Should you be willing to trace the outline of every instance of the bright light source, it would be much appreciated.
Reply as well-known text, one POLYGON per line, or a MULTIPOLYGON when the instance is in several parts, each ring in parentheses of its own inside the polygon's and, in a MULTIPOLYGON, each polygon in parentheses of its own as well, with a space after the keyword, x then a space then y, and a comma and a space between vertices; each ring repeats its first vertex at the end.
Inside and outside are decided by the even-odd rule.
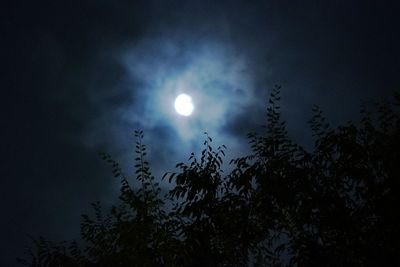
POLYGON ((194 106, 192 102, 192 98, 189 95, 185 94, 179 94, 175 100, 174 106, 177 113, 183 116, 190 116, 192 113, 194 109, 194 106))

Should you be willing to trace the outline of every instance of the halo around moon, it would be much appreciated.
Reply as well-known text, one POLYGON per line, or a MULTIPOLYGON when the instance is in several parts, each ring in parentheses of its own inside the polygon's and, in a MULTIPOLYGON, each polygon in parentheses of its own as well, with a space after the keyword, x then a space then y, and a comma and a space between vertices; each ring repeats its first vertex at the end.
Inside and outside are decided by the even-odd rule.
POLYGON ((176 97, 174 104, 175 109, 177 113, 183 116, 190 116, 192 113, 194 109, 194 105, 193 104, 192 99, 189 95, 185 94, 181 94, 176 97))

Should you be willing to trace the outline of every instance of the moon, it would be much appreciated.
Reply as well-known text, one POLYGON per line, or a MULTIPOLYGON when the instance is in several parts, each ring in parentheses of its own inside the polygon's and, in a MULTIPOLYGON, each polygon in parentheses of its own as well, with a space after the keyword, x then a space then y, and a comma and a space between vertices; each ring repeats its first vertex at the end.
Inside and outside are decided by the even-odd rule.
POLYGON ((177 113, 183 116, 190 116, 192 113, 194 109, 194 105, 193 104, 192 99, 189 95, 185 94, 181 94, 177 96, 175 100, 174 106, 177 113))

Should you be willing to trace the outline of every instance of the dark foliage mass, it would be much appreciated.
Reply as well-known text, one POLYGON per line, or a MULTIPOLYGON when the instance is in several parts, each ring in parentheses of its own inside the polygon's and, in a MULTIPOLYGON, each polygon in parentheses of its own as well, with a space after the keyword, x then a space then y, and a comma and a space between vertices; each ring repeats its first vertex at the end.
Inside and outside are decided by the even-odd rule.
POLYGON ((265 134, 248 134, 253 154, 230 161, 232 171, 225 175, 220 168, 223 162, 225 147, 213 148, 211 136, 205 135, 204 149, 199 156, 192 154, 186 163, 176 164, 178 172, 165 174, 163 180, 173 184, 172 189, 165 195, 151 173, 146 157, 146 148, 142 142, 143 132, 136 132, 136 176, 141 188, 133 188, 117 163, 108 154, 102 154, 103 159, 111 164, 115 177, 121 180, 120 202, 106 213, 98 202, 93 204, 94 212, 92 216, 84 215, 81 224, 81 246, 75 242, 54 244, 42 238, 36 240, 28 256, 19 262, 31 266, 269 266, 400 266, 400 261, 397 254, 399 250, 399 195, 400 135, 399 96, 392 102, 377 104, 376 112, 361 111, 361 120, 357 123, 351 123, 333 128, 327 123, 318 106, 313 109, 314 115, 309 122, 315 142, 313 149, 309 152, 293 142, 288 136, 285 123, 281 118, 279 103, 279 87, 272 92, 267 110, 265 134))

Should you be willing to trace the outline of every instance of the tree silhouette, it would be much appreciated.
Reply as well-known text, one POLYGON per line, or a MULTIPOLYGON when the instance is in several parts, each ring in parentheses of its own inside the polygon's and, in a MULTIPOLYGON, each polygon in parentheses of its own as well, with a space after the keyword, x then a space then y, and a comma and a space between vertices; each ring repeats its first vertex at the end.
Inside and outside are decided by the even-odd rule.
POLYGON ((310 124, 315 143, 312 151, 307 151, 290 139, 280 113, 279 98, 280 87, 276 87, 271 94, 267 110, 265 134, 248 134, 252 151, 251 155, 231 160, 232 171, 225 176, 221 169, 225 152, 225 145, 214 149, 212 145, 212 138, 205 133, 204 149, 198 157, 192 153, 187 163, 177 163, 177 172, 164 174, 163 180, 174 185, 167 195, 163 195, 159 185, 151 174, 141 131, 136 131, 136 178, 140 183, 140 188, 133 188, 116 161, 107 154, 101 154, 102 158, 111 164, 114 176, 122 181, 118 204, 105 213, 99 202, 93 204, 94 216, 83 215, 81 226, 81 237, 84 242, 83 249, 75 242, 54 244, 42 238, 32 240, 34 245, 25 259, 19 259, 20 263, 31 266, 255 266, 400 266, 400 261, 397 255, 399 248, 398 206, 399 202, 400 117, 398 111, 400 103, 398 95, 393 101, 378 105, 376 116, 362 109, 360 123, 351 123, 333 128, 326 121, 319 107, 315 106, 310 124))

